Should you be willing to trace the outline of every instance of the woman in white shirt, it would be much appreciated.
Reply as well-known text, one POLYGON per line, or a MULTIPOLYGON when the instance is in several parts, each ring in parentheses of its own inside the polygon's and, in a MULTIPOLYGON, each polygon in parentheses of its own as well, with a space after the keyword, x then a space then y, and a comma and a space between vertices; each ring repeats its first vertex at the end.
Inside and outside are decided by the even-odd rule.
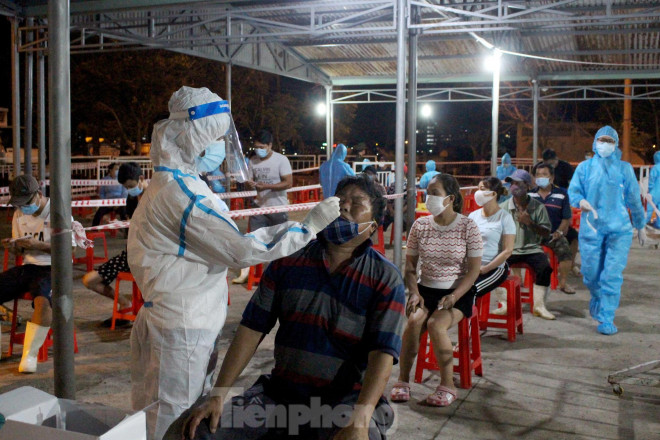
MULTIPOLYGON (((475 201, 482 208, 469 214, 469 218, 475 222, 480 230, 483 244, 483 253, 481 263, 480 273, 475 284, 477 298, 497 288, 508 278, 509 268, 506 260, 513 253, 516 233, 516 225, 511 215, 506 211, 500 208, 497 201, 506 191, 499 179, 495 177, 487 177, 479 183, 478 190, 475 194, 475 201)), ((497 290, 496 295, 499 301, 501 296, 504 296, 503 304, 505 304, 506 292, 502 295, 501 290, 497 290)), ((500 314, 505 314, 506 310, 500 308, 494 312, 500 314)))

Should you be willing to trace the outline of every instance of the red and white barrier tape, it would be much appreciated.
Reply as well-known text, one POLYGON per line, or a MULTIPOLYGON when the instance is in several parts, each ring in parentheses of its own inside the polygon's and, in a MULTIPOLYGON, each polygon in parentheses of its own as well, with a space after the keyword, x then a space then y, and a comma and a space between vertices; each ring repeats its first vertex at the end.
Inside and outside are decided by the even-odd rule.
MULTIPOLYGON (((236 192, 216 194, 220 199, 229 199, 245 197, 253 197, 257 196, 257 191, 242 191, 240 192, 236 192)), ((316 185, 311 185, 296 187, 291 188, 286 190, 287 193, 294 192, 304 191, 318 189, 322 187, 318 184, 314 184, 316 185)))

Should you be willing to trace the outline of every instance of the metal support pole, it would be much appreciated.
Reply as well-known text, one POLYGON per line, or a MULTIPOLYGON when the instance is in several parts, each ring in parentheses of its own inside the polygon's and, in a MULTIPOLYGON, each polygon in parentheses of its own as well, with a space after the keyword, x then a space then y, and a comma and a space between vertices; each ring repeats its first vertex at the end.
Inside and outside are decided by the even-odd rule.
POLYGON ((624 100, 624 115, 623 122, 622 145, 622 160, 630 162, 630 158, 631 130, 632 126, 631 122, 632 112, 632 100, 630 99, 631 93, 631 79, 624 79, 624 93, 626 97, 624 100))
POLYGON ((492 107, 492 133, 491 156, 491 175, 496 176, 498 148, 498 128, 499 106, 500 69, 501 52, 497 49, 494 49, 493 54, 494 59, 493 74, 493 83, 492 90, 493 88, 492 107))
MULTIPOLYGON (((417 29, 409 29, 408 50, 408 106, 407 110, 408 122, 408 165, 407 188, 407 209, 406 216, 408 228, 412 225, 415 219, 415 214, 417 194, 416 187, 416 143, 417 121, 417 53, 418 32, 417 29)), ((411 6, 411 22, 418 23, 419 17, 417 7, 411 6)))
MULTIPOLYGON (((25 53, 25 86, 25 125, 24 174, 32 175, 32 151, 33 119, 34 76, 33 63, 34 57, 31 51, 25 53)), ((27 43, 32 42, 33 30, 27 31, 27 43)), ((28 18, 26 22, 27 26, 32 27, 34 22, 32 18, 28 18)))
POLYGON ((18 45, 19 38, 18 23, 18 18, 11 18, 11 63, 12 111, 13 159, 14 177, 21 175, 21 157, 20 153, 21 145, 21 135, 20 131, 21 127, 20 108, 20 73, 18 45))
POLYGON ((39 180, 43 182, 46 178, 46 122, 45 99, 45 56, 43 52, 38 52, 37 71, 37 98, 38 120, 38 141, 39 149, 38 168, 39 180))
POLYGON ((539 94, 539 87, 538 82, 535 78, 532 82, 533 84, 533 150, 532 154, 533 158, 533 164, 535 165, 538 161, 538 116, 539 94))
POLYGON ((226 98, 225 98, 228 102, 229 103, 229 107, 231 108, 232 90, 232 64, 227 62, 226 67, 226 98))
POLYGON ((329 106, 327 109, 329 116, 330 123, 329 140, 328 145, 327 154, 328 160, 332 153, 332 148, 334 144, 334 105, 331 99, 330 100, 329 106))
POLYGON ((325 86, 326 92, 326 140, 326 157, 329 161, 332 153, 332 122, 331 117, 332 95, 332 86, 325 86))
MULTIPOLYGON (((405 135, 406 75, 406 47, 405 43, 406 35, 406 0, 397 0, 397 74, 396 109, 395 156, 395 194, 403 193, 405 143, 404 145, 405 135)), ((398 198, 394 200, 395 213, 394 224, 394 249, 393 262, 395 266, 402 269, 402 255, 403 203, 403 198, 398 198)))
POLYGON ((70 188, 71 154, 70 81, 69 0, 51 0, 48 4, 49 61, 48 68, 50 162, 51 166, 51 227, 54 231, 51 237, 52 273, 52 295, 54 350, 54 382, 55 395, 60 398, 75 399, 75 382, 73 350, 73 314, 71 226, 71 192, 70 188))

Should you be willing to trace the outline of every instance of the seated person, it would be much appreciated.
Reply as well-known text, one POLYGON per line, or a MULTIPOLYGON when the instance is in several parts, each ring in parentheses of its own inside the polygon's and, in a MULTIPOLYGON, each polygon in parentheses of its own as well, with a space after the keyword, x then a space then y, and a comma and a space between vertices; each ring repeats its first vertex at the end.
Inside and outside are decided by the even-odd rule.
MULTIPOLYGON (((541 246, 541 242, 550 235, 551 225, 545 205, 528 195, 528 191, 532 186, 532 179, 527 171, 519 169, 505 179, 511 185, 510 189, 513 197, 501 203, 500 207, 512 214, 517 229, 513 253, 506 262, 511 266, 517 263, 527 263, 535 273, 535 282, 533 286, 533 314, 544 319, 554 320, 555 316, 546 309, 545 304, 546 297, 550 289, 550 279, 552 271, 549 261, 541 246)), ((501 302, 503 308, 507 302, 501 302)))
MULTIPOLYGON (((112 258, 102 265, 96 270, 89 272, 83 276, 82 281, 85 287, 113 300, 114 300, 114 290, 110 286, 117 276, 119 272, 130 272, 127 260, 127 253, 125 248, 120 254, 112 258)), ((148 185, 144 178, 141 168, 136 162, 129 162, 121 165, 119 169, 117 178, 119 182, 127 192, 127 212, 129 217, 131 217, 136 208, 143 192, 148 185)), ((130 307, 131 303, 130 298, 120 295, 118 301, 120 310, 130 307)), ((111 319, 104 321, 104 325, 110 326, 111 319)), ((127 321, 119 320, 119 326, 128 323, 127 321)))
POLYGON ((506 261, 512 254, 514 247, 516 232, 516 226, 514 220, 508 212, 500 208, 498 201, 506 192, 502 182, 496 177, 492 176, 486 178, 479 183, 478 190, 474 195, 475 201, 482 208, 470 213, 468 217, 476 223, 481 233, 484 251, 481 261, 480 273, 475 283, 476 294, 477 298, 493 291, 498 299, 503 296, 506 300, 506 289, 498 288, 509 276, 509 267, 506 261))
POLYGON ((374 250, 368 238, 379 225, 386 203, 370 180, 363 177, 346 177, 337 185, 336 196, 340 198, 341 217, 334 221, 303 249, 270 264, 261 279, 259 286, 243 314, 243 318, 224 360, 211 398, 202 398, 170 427, 164 439, 198 438, 211 439, 245 439, 282 438, 298 434, 305 439, 353 438, 384 439, 394 414, 382 394, 400 350, 405 296, 403 281, 397 268, 374 250), (265 335, 280 321, 275 338, 275 365, 271 375, 263 376, 241 396, 226 401, 228 392, 252 357, 265 335), (237 416, 253 411, 252 405, 259 405, 260 420, 236 426, 237 416), (321 405, 334 408, 331 413, 340 412, 343 427, 336 425, 337 416, 329 417, 313 410, 321 405), (297 423, 293 411, 301 405, 311 409, 310 418, 297 423))
MULTIPOLYGON (((42 194, 37 180, 32 175, 20 175, 12 181, 9 188, 10 196, 9 204, 16 208, 12 220, 12 238, 2 240, 4 248, 15 255, 23 257, 23 264, 0 273, 0 304, 19 298, 28 291, 33 298, 34 311, 31 320, 27 322, 22 356, 18 370, 22 373, 34 373, 37 369, 37 355, 47 336, 52 319, 51 300, 51 265, 50 200, 42 194)), ((76 245, 72 236, 72 246, 76 245)))
POLYGON ((554 170, 551 165, 544 163, 539 163, 534 168, 535 181, 537 186, 529 195, 544 204, 551 222, 551 235, 543 240, 542 245, 546 246, 553 250, 559 262, 558 284, 561 291, 567 294, 575 294, 575 289, 567 283, 567 276, 572 267, 574 258, 577 251, 578 237, 577 231, 569 226, 573 217, 567 190, 554 185, 554 170))
POLYGON ((378 192, 383 196, 387 194, 387 191, 383 184, 378 181, 378 176, 376 167, 372 165, 365 167, 362 173, 363 174, 373 181, 376 187, 378 192))
POLYGON ((410 400, 409 375, 419 347, 420 335, 426 326, 440 370, 441 380, 435 391, 426 398, 426 404, 432 406, 450 406, 458 396, 453 381, 453 346, 448 334, 449 329, 456 326, 462 318, 472 316, 476 292, 474 285, 480 271, 483 248, 480 231, 474 221, 460 213, 463 203, 459 185, 455 178, 448 174, 439 174, 432 178, 428 186, 426 204, 431 215, 421 217, 415 221, 408 235, 405 276, 405 281, 410 293, 406 306, 407 323, 404 331, 399 379, 392 389, 391 400, 395 402, 404 402, 410 400))
MULTIPOLYGON (((110 199, 127 198, 127 192, 125 187, 121 185, 103 185, 99 187, 99 199, 110 199)), ((101 224, 104 216, 113 212, 117 212, 121 220, 128 220, 128 216, 126 211, 126 207, 120 206, 122 207, 99 207, 96 212, 92 222, 92 226, 97 226, 101 224)), ((109 165, 107 175, 101 180, 117 180, 119 165, 118 163, 113 163, 109 165)))

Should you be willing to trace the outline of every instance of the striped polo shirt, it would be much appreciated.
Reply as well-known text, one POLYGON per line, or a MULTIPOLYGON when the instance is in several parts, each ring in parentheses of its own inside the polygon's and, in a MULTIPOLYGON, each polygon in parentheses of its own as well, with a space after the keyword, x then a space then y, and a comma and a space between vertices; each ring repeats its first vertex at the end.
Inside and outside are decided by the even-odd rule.
POLYGON ((321 388, 331 383, 344 360, 351 358, 362 372, 366 369, 368 353, 377 350, 390 354, 396 364, 400 352, 405 310, 405 292, 402 277, 397 268, 373 249, 369 240, 356 249, 351 260, 331 274, 323 243, 316 239, 296 253, 271 263, 265 271, 257 289, 244 311, 241 325, 262 333, 268 333, 279 320, 274 349, 275 363, 271 378, 277 382, 279 388, 288 390, 303 398, 318 396, 321 388))

